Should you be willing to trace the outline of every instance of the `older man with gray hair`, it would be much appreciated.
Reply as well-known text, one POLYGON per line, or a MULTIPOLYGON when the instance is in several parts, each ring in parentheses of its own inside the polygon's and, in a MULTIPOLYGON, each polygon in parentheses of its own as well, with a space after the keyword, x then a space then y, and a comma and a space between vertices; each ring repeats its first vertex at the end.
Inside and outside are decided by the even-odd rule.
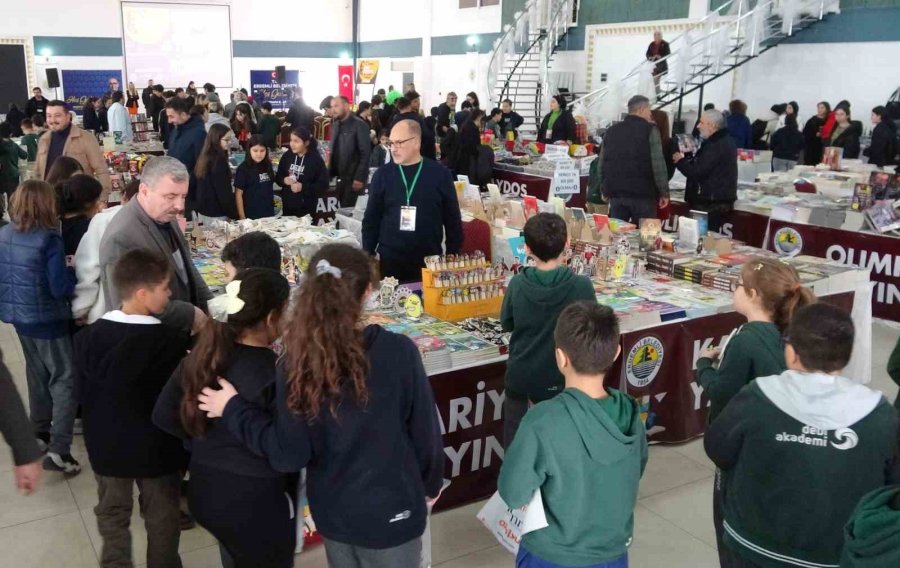
POLYGON ((189 183, 189 175, 185 166, 177 159, 166 156, 150 158, 143 170, 138 194, 124 206, 112 221, 103 235, 100 246, 101 281, 107 307, 112 310, 121 307, 119 292, 112 284, 112 270, 119 258, 129 251, 136 249, 148 250, 167 258, 173 272, 169 284, 172 299, 162 314, 156 314, 163 323, 177 329, 198 331, 206 321, 205 308, 210 295, 209 290, 191 261, 190 251, 176 219, 184 210, 189 183))
POLYGON ((637 95, 628 100, 628 114, 623 121, 611 126, 604 136, 598 171, 601 191, 610 204, 609 211, 610 216, 637 224, 644 218, 657 218, 657 205, 661 208, 667 207, 669 199, 668 175, 662 148, 661 135, 652 117, 649 100, 645 96, 637 95))
POLYGON ((731 211, 737 196, 737 181, 738 177, 737 158, 737 148, 733 139, 729 134, 726 119, 720 111, 713 109, 702 112, 698 127, 703 141, 698 152, 691 158, 685 158, 683 154, 677 153, 672 156, 678 170, 687 178, 685 199, 692 209, 707 212, 709 216, 709 229, 715 231, 720 231, 724 215, 731 211))

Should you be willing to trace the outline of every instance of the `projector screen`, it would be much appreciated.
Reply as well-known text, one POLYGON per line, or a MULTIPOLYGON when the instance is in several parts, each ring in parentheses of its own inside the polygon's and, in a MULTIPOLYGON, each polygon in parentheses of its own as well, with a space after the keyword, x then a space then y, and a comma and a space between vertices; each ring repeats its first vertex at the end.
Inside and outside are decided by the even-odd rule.
POLYGON ((219 87, 232 87, 232 50, 229 6, 213 5, 142 2, 121 2, 127 81, 133 81, 140 91, 151 80, 168 88, 185 87, 194 80, 198 89, 208 81, 219 87))

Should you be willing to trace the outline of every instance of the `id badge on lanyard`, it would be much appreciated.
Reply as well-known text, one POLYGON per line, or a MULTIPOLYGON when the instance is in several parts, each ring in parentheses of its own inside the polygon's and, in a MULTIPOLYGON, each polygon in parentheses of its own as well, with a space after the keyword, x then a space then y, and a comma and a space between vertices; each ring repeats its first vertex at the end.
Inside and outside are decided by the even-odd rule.
POLYGON ((400 223, 400 231, 416 231, 416 207, 410 206, 401 206, 400 223))

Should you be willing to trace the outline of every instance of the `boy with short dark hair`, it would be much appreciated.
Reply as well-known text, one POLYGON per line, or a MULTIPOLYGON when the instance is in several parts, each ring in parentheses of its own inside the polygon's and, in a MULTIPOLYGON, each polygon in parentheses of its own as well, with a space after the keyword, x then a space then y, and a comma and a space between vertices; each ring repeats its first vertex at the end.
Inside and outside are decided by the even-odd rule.
POLYGON ((232 281, 237 273, 247 268, 264 268, 281 271, 281 263, 282 259, 280 247, 275 239, 262 231, 254 231, 245 234, 238 238, 228 243, 222 251, 221 258, 224 263, 228 282, 232 281))
POLYGON ((264 102, 261 106, 262 113, 260 113, 258 127, 260 135, 265 139, 267 147, 274 149, 281 147, 280 141, 281 124, 278 118, 272 114, 273 106, 268 102, 264 102))
POLYGON ((495 108, 490 111, 489 117, 485 124, 484 131, 492 131, 496 140, 503 140, 500 124, 503 114, 500 108, 495 108))
POLYGON ((725 473, 725 543, 737 566, 783 567, 840 565, 844 527, 861 497, 869 492, 897 481, 897 414, 882 394, 839 375, 851 358, 854 338, 853 322, 846 312, 822 302, 798 309, 784 336, 787 370, 781 375, 759 378, 743 388, 709 427, 703 442, 708 455, 725 473))
POLYGON ((581 300, 597 301, 593 285, 587 277, 575 275, 566 265, 564 255, 568 245, 568 230, 565 222, 560 216, 549 213, 540 213, 527 221, 524 230, 526 252, 535 260, 535 266, 525 268, 510 281, 502 306, 501 319, 504 330, 512 332, 505 384, 504 417, 504 445, 508 448, 530 403, 536 403, 553 397, 564 389, 564 380, 554 360, 553 332, 560 313, 571 303, 581 300))
POLYGON ((510 508, 518 508, 530 502, 535 491, 540 489, 549 527, 525 534, 520 545, 516 568, 553 568, 567 566, 589 566, 593 568, 625 568, 627 564, 627 546, 632 537, 634 509, 640 481, 648 456, 646 433, 636 401, 627 394, 604 386, 605 376, 620 353, 618 323, 612 310, 593 301, 581 301, 567 307, 560 316, 554 332, 556 365, 565 378, 565 390, 553 399, 536 405, 522 421, 514 442, 506 452, 498 483, 499 494, 510 508))
POLYGON ((21 139, 21 145, 25 146, 27 151, 27 162, 36 162, 36 157, 38 141, 38 135, 35 131, 34 125, 32 120, 27 118, 21 121, 21 128, 23 132, 23 135, 21 139))
POLYGON ((169 280, 172 276, 167 259, 145 250, 132 250, 121 257, 113 269, 112 282, 122 300, 121 309, 110 312, 75 336, 75 366, 81 386, 81 399, 85 443, 98 484, 99 503, 94 509, 103 543, 101 567, 132 566, 130 525, 133 503, 133 485, 138 485, 148 540, 146 563, 150 566, 179 566, 181 470, 187 465, 186 455, 180 440, 156 428, 151 421, 152 410, 163 387, 185 354, 189 344, 189 335, 162 325, 153 315, 161 313, 170 301, 169 280))

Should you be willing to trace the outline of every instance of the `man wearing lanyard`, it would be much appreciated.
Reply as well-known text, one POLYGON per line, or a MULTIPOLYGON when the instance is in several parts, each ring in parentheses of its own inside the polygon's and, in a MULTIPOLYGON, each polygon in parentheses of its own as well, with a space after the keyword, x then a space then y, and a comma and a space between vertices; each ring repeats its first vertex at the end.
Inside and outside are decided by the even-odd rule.
POLYGON ((463 233, 460 211, 451 173, 442 164, 421 156, 421 127, 415 120, 404 120, 397 123, 392 129, 389 143, 394 163, 383 166, 375 173, 370 185, 368 202, 362 226, 363 247, 370 255, 379 255, 382 277, 392 276, 403 282, 421 282, 421 272, 426 255, 459 254, 463 240, 463 233), (445 241, 446 251, 441 247, 445 241))

